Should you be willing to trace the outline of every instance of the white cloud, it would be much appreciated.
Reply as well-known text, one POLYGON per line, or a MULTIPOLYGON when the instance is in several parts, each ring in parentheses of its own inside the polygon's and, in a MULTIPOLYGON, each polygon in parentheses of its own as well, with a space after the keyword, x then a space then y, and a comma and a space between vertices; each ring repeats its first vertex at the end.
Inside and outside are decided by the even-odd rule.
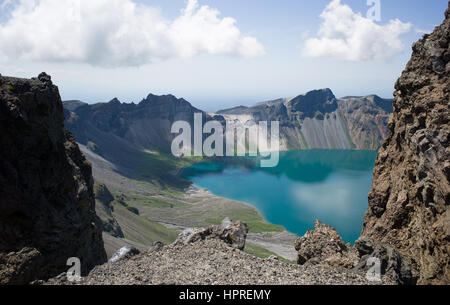
POLYGON ((347 5, 341 4, 341 0, 332 0, 327 6, 320 16, 323 20, 317 35, 317 37, 307 39, 303 49, 303 55, 310 57, 326 57, 353 61, 386 60, 391 58, 396 54, 402 51, 404 47, 402 42, 400 36, 410 31, 413 25, 409 23, 404 23, 397 19, 390 20, 388 24, 380 25, 368 18, 363 17, 360 13, 356 13, 347 5))
POLYGON ((205 6, 199 6, 197 0, 189 0, 179 17, 174 20, 167 20, 162 17, 158 10, 147 5, 140 5, 128 0, 18 0, 9 20, 0 25, 0 56, 8 60, 24 59, 33 61, 72 62, 88 63, 94 66, 114 67, 119 66, 138 66, 174 57, 189 57, 204 53, 208 54, 250 57, 262 55, 264 51, 263 47, 255 38, 243 35, 238 28, 234 19, 229 17, 221 18, 218 10, 205 6))

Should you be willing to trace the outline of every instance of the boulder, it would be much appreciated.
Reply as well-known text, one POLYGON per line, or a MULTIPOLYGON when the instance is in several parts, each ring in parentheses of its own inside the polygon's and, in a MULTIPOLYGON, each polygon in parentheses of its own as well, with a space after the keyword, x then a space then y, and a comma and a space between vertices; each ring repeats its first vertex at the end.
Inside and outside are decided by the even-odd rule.
POLYGON ((160 250, 164 245, 162 242, 158 241, 154 242, 148 249, 148 252, 155 252, 160 250))
POLYGON ((380 265, 380 275, 387 275, 396 282, 402 285, 410 285, 415 284, 417 280, 417 276, 413 275, 413 272, 411 268, 411 260, 407 257, 403 256, 390 246, 380 243, 374 242, 367 238, 363 237, 356 241, 354 246, 360 257, 360 261, 354 270, 359 270, 368 271, 372 265, 367 262, 374 261, 370 258, 376 258, 380 265))
POLYGON ((229 244, 233 247, 242 250, 245 248, 245 244, 246 238, 248 231, 248 226, 244 223, 240 221, 233 223, 229 218, 225 218, 220 225, 213 225, 206 228, 189 228, 183 231, 178 237, 175 243, 182 243, 186 244, 195 242, 201 240, 216 238, 221 240, 229 244))
POLYGON ((324 264, 336 267, 342 267, 353 268, 357 263, 358 259, 352 248, 347 246, 342 240, 339 234, 335 229, 328 225, 316 220, 314 230, 308 230, 306 234, 295 241, 295 248, 298 252, 297 261, 298 264, 303 265, 307 264, 310 265, 324 264))

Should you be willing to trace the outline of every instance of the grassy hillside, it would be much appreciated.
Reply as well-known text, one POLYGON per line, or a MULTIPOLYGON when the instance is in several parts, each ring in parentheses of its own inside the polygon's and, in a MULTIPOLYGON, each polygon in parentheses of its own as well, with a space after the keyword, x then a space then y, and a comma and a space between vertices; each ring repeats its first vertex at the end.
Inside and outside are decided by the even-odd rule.
MULTIPOLYGON (((101 218, 103 225, 103 231, 112 236, 123 240, 123 244, 130 244, 139 246, 144 249, 148 248, 152 244, 158 240, 166 244, 172 243, 176 238, 179 232, 177 231, 168 229, 162 225, 152 221, 145 217, 139 215, 139 209, 133 205, 129 205, 123 196, 117 196, 117 192, 96 181, 94 188, 96 200, 96 213, 101 218)), ((109 240, 105 240, 105 245, 108 253, 113 253, 116 249, 109 249, 112 247, 117 247, 117 245, 108 245, 109 240)))
POLYGON ((166 244, 172 243, 176 238, 179 232, 178 231, 170 230, 158 223, 151 221, 145 217, 137 215, 121 204, 116 201, 113 204, 114 210, 113 215, 120 225, 124 234, 124 238, 141 244, 150 246, 154 241, 160 241, 166 244))

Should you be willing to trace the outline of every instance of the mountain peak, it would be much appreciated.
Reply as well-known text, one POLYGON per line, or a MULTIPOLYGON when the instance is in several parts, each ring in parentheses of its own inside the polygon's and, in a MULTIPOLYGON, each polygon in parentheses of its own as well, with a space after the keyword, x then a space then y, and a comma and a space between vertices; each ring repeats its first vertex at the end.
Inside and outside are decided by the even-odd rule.
POLYGON ((292 112, 298 112, 302 113, 302 117, 312 118, 319 114, 331 113, 337 110, 338 106, 337 100, 331 89, 327 88, 323 88, 325 89, 314 90, 307 93, 303 95, 300 95, 292 99, 288 103, 289 107, 292 112))
POLYGON ((117 104, 121 104, 120 100, 116 97, 113 98, 113 99, 108 102, 108 104, 113 104, 113 105, 117 104))
POLYGON ((171 94, 161 95, 156 95, 151 93, 149 94, 148 94, 146 98, 142 100, 140 104, 142 103, 145 104, 156 103, 160 103, 171 102, 179 100, 183 100, 184 99, 179 99, 175 96, 171 94))

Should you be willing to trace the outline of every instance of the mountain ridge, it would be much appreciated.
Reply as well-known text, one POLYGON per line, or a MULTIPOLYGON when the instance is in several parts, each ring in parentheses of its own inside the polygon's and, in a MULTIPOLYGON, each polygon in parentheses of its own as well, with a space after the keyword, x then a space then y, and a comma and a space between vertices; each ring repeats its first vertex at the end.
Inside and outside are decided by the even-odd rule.
POLYGON ((389 113, 389 101, 373 95, 359 98, 337 99, 329 88, 311 91, 293 98, 285 98, 259 103, 249 107, 239 106, 214 113, 208 113, 196 108, 184 99, 169 94, 159 96, 150 94, 138 104, 121 103, 116 97, 107 103, 88 104, 77 101, 64 101, 67 127, 75 134, 80 143, 95 142, 91 135, 96 129, 124 139, 136 146, 146 149, 159 149, 169 153, 174 135, 170 133, 171 124, 177 120, 183 120, 193 124, 193 113, 202 113, 204 122, 211 120, 217 120, 225 125, 227 120, 234 124, 242 124, 246 128, 251 121, 280 121, 281 150, 304 149, 357 149, 376 150, 387 133, 387 124, 389 113))

